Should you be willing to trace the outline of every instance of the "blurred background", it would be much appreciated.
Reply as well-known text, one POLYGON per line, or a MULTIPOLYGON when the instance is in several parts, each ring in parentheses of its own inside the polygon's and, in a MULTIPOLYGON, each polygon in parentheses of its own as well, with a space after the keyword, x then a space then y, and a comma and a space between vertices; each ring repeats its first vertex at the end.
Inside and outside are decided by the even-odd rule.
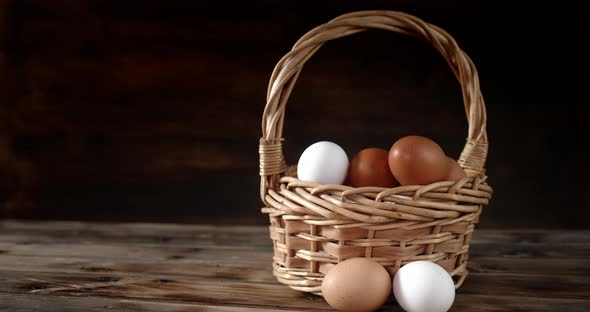
MULTIPOLYGON (((306 31, 341 14, 357 10, 380 9, 399 10, 414 14, 449 31, 477 65, 488 110, 490 147, 488 175, 496 194, 481 219, 481 227, 556 227, 579 228, 590 226, 589 157, 586 144, 590 118, 584 106, 588 105, 587 92, 582 93, 582 79, 587 83, 590 22, 582 1, 521 2, 517 1, 342 1, 272 1, 264 0, 230 1, 0 0, 0 218, 248 224, 267 224, 267 217, 259 212, 258 142, 267 84, 274 65, 306 31)), ((310 61, 299 79, 286 112, 285 149, 287 161, 294 164, 305 147, 319 140, 337 141, 351 156, 364 147, 388 148, 398 138, 412 133, 436 139, 450 156, 458 157, 467 133, 460 88, 441 56, 425 42, 382 31, 373 31, 327 43, 310 61)))

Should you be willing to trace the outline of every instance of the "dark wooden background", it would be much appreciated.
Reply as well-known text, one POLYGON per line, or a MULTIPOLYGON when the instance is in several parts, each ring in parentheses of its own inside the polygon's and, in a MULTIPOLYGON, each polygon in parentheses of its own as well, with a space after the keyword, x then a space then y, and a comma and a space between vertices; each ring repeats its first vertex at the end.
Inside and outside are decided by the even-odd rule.
MULTIPOLYGON (((274 65, 299 37, 315 26, 345 12, 370 9, 400 10, 412 13, 449 31, 478 66, 489 115, 490 155, 488 165, 489 180, 496 190, 495 197, 483 216, 481 227, 585 227, 590 225, 587 138, 589 119, 584 106, 588 105, 587 86, 589 18, 582 2, 558 1, 528 3, 513 1, 270 1, 266 0, 230 1, 0 0, 0 216, 14 218, 266 224, 266 217, 259 213, 257 162, 257 144, 267 82, 274 65)), ((336 141, 351 154, 365 146, 389 147, 395 139, 411 133, 433 137, 451 156, 458 156, 467 133, 459 86, 441 57, 425 43, 398 35, 376 31, 329 43, 307 64, 288 106, 285 136, 287 160, 294 163, 305 146, 321 139, 336 141)))

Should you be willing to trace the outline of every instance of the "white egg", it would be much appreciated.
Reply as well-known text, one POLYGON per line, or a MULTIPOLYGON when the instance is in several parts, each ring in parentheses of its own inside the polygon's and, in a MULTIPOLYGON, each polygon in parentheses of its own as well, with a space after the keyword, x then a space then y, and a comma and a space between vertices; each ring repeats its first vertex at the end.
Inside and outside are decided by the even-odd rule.
POLYGON ((342 184, 346 177, 349 164, 348 158, 345 151, 338 145, 332 142, 326 141, 322 141, 313 144, 306 149, 301 155, 298 163, 297 174, 299 179, 305 181, 310 181, 325 184, 342 184))
POLYGON ((434 263, 426 261, 416 261, 405 265, 399 270, 394 277, 393 286, 394 296, 401 307, 408 312, 443 312, 448 311, 454 302, 455 294, 455 287, 452 279, 445 269, 434 263))

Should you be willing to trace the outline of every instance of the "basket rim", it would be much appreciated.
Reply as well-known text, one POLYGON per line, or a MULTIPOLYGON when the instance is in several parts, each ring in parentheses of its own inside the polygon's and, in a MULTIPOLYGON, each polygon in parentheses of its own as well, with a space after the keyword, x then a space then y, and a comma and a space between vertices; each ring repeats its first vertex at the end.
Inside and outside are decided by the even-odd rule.
POLYGON ((266 207, 262 208, 262 212, 277 216, 286 216, 291 219, 299 219, 319 225, 335 225, 342 228, 353 226, 377 229, 401 227, 424 227, 434 225, 448 225, 479 215, 483 206, 488 205, 493 193, 492 187, 487 184, 486 177, 477 176, 465 177, 457 181, 441 181, 426 185, 408 185, 391 188, 375 187, 363 187, 357 188, 344 185, 329 185, 299 180, 295 177, 286 175, 280 178, 278 187, 266 189, 264 196, 266 207))

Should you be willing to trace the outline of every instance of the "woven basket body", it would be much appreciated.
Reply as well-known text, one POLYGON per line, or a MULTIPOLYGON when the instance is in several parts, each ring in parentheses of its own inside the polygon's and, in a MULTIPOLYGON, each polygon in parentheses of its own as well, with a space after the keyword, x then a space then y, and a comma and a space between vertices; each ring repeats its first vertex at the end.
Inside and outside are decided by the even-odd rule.
POLYGON ((366 11, 343 15, 306 33, 278 63, 271 77, 262 122, 263 133, 260 143, 261 198, 265 206, 262 211, 270 216, 270 236, 274 245, 273 271, 278 280, 296 290, 321 294, 321 282, 325 273, 338 262, 355 257, 367 257, 384 265, 392 275, 403 265, 411 261, 424 260, 435 262, 447 270, 455 280, 455 286, 459 287, 466 278, 469 243, 483 206, 487 205, 492 193, 491 187, 487 185, 484 167, 488 148, 485 106, 480 90, 477 72, 471 60, 458 46, 452 37, 443 30, 408 14, 388 11, 366 11), (298 180, 293 166, 289 167, 283 158, 282 139, 285 105, 305 62, 327 41, 368 30, 369 29, 384 29, 416 37, 430 42, 447 61, 461 85, 465 109, 469 126, 467 142, 459 161, 469 176, 458 181, 442 181, 428 185, 404 186, 392 188, 369 187, 357 188, 341 185, 324 185, 298 180))

